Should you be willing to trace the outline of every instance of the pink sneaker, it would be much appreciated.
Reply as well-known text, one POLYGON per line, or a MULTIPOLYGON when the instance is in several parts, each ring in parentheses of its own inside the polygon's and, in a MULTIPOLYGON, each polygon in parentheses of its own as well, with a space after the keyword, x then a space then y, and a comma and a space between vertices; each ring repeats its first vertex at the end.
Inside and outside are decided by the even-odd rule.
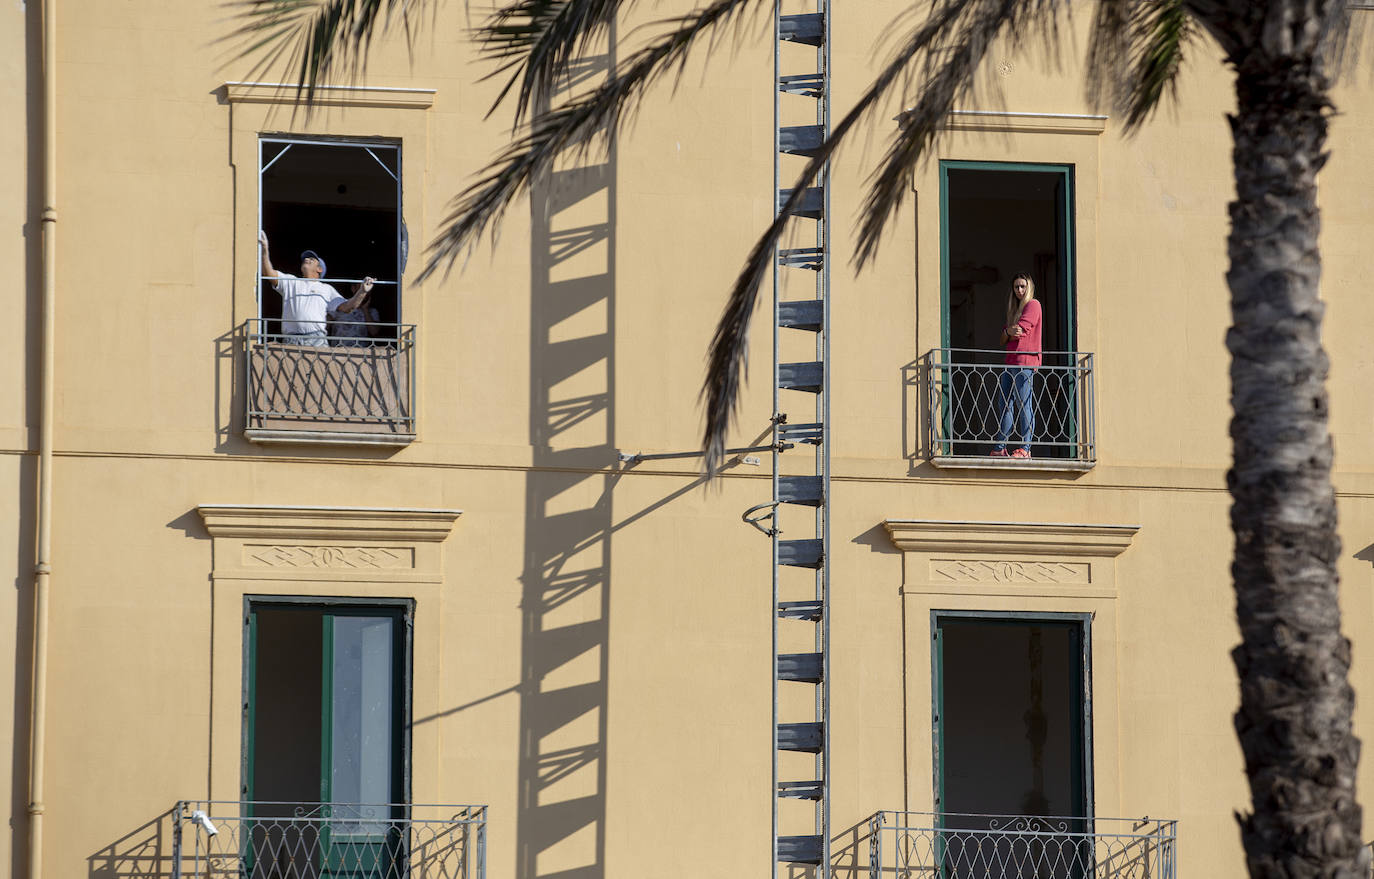
POLYGON ((1030 451, 1024 448, 1017 448, 1010 453, 1010 457, 1021 459, 1029 459, 1032 457, 1030 451))
POLYGON ((989 453, 991 457, 1009 457, 1008 453, 1006 449, 1002 448, 1003 449, 995 449, 989 453))

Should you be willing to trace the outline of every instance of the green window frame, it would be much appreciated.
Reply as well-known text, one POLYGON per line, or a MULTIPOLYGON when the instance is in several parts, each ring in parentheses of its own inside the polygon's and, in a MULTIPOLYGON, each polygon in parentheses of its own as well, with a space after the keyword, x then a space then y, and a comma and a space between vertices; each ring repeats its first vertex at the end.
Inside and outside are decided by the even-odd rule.
POLYGON ((1060 175, 1063 183, 1063 195, 1060 210, 1064 220, 1061 228, 1057 230, 1058 248, 1064 255, 1064 310, 1071 319, 1067 321, 1068 349, 1074 351, 1077 344, 1076 307, 1076 252, 1074 166, 1069 164, 1029 163, 958 160, 941 160, 939 164, 939 183, 940 284, 941 302, 941 347, 950 348, 950 280, 951 276, 949 222, 950 172, 960 170, 1005 171, 1042 173, 1060 175))
POLYGON ((1092 660, 1091 650, 1092 614, 1068 612, 974 611, 931 610, 931 624, 932 724, 934 811, 938 814, 945 812, 944 718, 943 625, 945 621, 975 622, 993 625, 1026 625, 1038 623, 1070 625, 1076 630, 1079 649, 1079 716, 1075 725, 1076 739, 1074 743, 1080 755, 1078 770, 1082 776, 1071 780, 1083 799, 1081 816, 1090 824, 1094 815, 1093 753, 1092 660))
POLYGON ((384 599, 370 600, 272 596, 244 596, 244 654, 242 691, 244 695, 242 738, 243 745, 241 791, 244 801, 254 801, 254 774, 256 755, 258 625, 257 612, 263 609, 296 611, 321 614, 321 754, 319 803, 332 803, 333 785, 333 655, 335 620, 348 617, 369 617, 388 618, 392 620, 391 789, 390 801, 403 804, 411 801, 411 716, 413 669, 413 626, 415 603, 410 599, 384 599))

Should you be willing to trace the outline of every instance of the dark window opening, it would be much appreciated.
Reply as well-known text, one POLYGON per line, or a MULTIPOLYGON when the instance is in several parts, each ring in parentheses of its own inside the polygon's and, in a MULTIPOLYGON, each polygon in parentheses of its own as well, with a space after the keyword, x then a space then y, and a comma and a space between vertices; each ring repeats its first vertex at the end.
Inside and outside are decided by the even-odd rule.
POLYGON ((1075 331, 1070 285, 1072 270, 1068 237, 1068 176, 1063 170, 1031 171, 952 167, 947 170, 948 311, 946 318, 948 347, 966 349, 998 349, 1011 280, 1020 271, 1031 275, 1035 283, 1035 294, 1043 309, 1042 344, 1045 351, 1073 351, 1075 331))
POLYGON ((1032 879, 1050 872, 1069 879, 1090 875, 1094 864, 1092 845, 1083 834, 1091 831, 1092 813, 1088 625, 1085 619, 1062 615, 980 617, 937 613, 934 622, 936 800, 943 832, 938 836, 946 875, 954 879, 1032 879))
MULTIPOLYGON (((260 141, 260 225, 269 237, 273 262, 277 270, 300 276, 301 252, 313 249, 325 260, 327 270, 323 280, 345 298, 352 296, 355 282, 369 276, 379 280, 367 302, 369 322, 366 339, 396 339, 396 325, 402 321, 399 278, 404 268, 406 244, 401 212, 401 160, 399 144, 378 142, 328 142, 265 138, 260 141)), ((272 284, 265 281, 259 287, 259 316, 267 321, 265 332, 279 333, 283 301, 272 284)), ((331 319, 330 335, 336 332, 331 319)))

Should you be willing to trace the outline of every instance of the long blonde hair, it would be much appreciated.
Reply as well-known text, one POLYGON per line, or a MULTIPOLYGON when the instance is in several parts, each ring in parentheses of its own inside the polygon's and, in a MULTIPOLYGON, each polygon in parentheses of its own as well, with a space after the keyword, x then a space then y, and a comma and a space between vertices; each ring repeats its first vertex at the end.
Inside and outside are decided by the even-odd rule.
POLYGON ((1007 307, 1007 317, 1006 326, 1010 327, 1018 322, 1024 309, 1035 297, 1035 282, 1027 273, 1018 273, 1012 278, 1007 307), (1029 295, 1023 300, 1018 300, 1014 291, 1014 286, 1017 280, 1026 280, 1029 295))

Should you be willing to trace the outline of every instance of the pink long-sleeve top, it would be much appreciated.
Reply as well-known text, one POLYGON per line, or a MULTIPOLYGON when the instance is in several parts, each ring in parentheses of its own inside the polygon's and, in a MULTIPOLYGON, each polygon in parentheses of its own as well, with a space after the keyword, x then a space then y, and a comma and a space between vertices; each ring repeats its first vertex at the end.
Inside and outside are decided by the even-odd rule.
POLYGON ((1026 304, 1016 325, 1025 330, 1024 335, 1017 337, 1008 337, 1005 346, 1004 364, 1016 366, 1042 366, 1041 343, 1041 303, 1033 299, 1026 304))

